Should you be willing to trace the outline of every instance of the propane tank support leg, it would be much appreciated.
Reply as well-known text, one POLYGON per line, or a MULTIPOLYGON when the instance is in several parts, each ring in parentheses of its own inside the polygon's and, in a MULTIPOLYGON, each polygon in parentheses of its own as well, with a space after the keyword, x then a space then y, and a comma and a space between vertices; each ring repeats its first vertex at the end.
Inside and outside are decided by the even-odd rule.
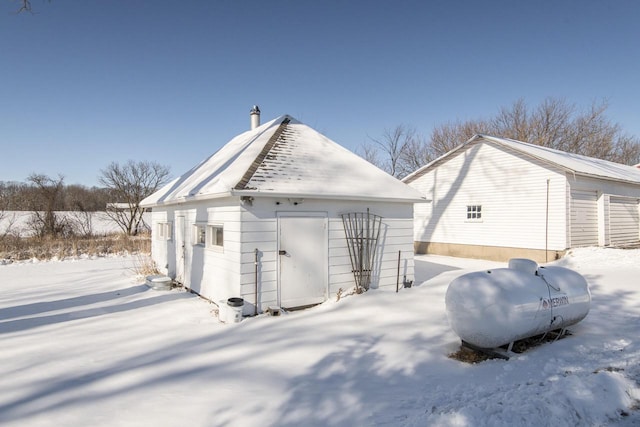
MULTIPOLYGON (((566 328, 561 328, 559 332, 557 332, 557 334, 553 341, 554 342, 560 339, 566 335, 568 335, 567 330, 566 328)), ((554 330, 553 333, 556 333, 554 330)))
POLYGON ((513 348, 514 342, 513 340, 512 342, 510 342, 507 349, 507 353, 511 353, 513 348))

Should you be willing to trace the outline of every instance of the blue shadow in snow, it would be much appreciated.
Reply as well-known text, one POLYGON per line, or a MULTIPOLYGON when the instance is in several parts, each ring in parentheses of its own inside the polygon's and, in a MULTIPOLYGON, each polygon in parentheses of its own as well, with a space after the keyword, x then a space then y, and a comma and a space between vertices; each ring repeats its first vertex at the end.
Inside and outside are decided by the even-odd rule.
POLYGON ((143 284, 133 287, 88 295, 81 296, 51 301, 46 301, 16 306, 0 309, 0 321, 2 321, 17 317, 32 316, 37 314, 60 310, 86 305, 102 302, 118 298, 148 291, 149 287, 143 284))
MULTIPOLYGON (((104 315, 132 310, 175 300, 190 297, 185 293, 175 293, 173 292, 152 297, 129 302, 86 309, 78 310, 72 310, 62 313, 44 316, 24 318, 10 321, 0 322, 0 334, 22 331, 43 326, 104 315)), ((140 285, 145 288, 150 289, 145 285, 140 285)), ((87 302, 83 305, 91 303, 87 302)), ((125 296, 121 294, 120 297, 125 296)), ((127 294, 132 295, 133 293, 127 294)))

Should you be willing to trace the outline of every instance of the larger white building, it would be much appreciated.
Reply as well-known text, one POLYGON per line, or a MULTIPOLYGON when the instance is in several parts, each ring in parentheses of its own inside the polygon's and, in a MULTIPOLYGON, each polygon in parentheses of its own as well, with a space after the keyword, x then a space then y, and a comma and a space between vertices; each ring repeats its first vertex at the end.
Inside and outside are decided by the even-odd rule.
POLYGON ((468 141, 409 175, 403 181, 416 189, 433 203, 415 205, 415 247, 417 252, 500 260, 516 257, 528 257, 542 262, 556 259, 569 248, 585 246, 602 246, 638 243, 640 237, 639 212, 640 188, 640 172, 638 168, 573 154, 509 139, 477 135, 468 141))

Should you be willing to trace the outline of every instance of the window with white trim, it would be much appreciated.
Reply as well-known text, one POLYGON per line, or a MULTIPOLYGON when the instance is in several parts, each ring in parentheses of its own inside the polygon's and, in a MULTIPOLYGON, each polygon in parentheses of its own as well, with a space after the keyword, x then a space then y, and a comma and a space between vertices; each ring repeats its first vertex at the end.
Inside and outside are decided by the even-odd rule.
POLYGON ((482 219, 482 205, 467 205, 466 218, 469 221, 481 221, 482 219))
POLYGON ((194 228, 193 243, 195 245, 199 245, 204 246, 206 242, 206 226, 203 224, 194 224, 194 228))
POLYGON ((160 222, 156 224, 157 239, 160 240, 171 240, 172 238, 172 223, 170 222, 160 222))
POLYGON ((222 249, 224 245, 224 235, 223 226, 219 224, 208 225, 208 247, 213 248, 222 249))

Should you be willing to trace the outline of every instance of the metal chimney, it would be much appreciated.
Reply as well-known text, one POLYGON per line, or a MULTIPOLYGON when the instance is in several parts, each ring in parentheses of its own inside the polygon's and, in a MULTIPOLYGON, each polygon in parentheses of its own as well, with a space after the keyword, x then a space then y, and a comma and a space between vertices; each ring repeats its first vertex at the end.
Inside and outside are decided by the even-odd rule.
POLYGON ((250 129, 252 130, 260 126, 260 110, 258 106, 254 105, 250 111, 250 129))

